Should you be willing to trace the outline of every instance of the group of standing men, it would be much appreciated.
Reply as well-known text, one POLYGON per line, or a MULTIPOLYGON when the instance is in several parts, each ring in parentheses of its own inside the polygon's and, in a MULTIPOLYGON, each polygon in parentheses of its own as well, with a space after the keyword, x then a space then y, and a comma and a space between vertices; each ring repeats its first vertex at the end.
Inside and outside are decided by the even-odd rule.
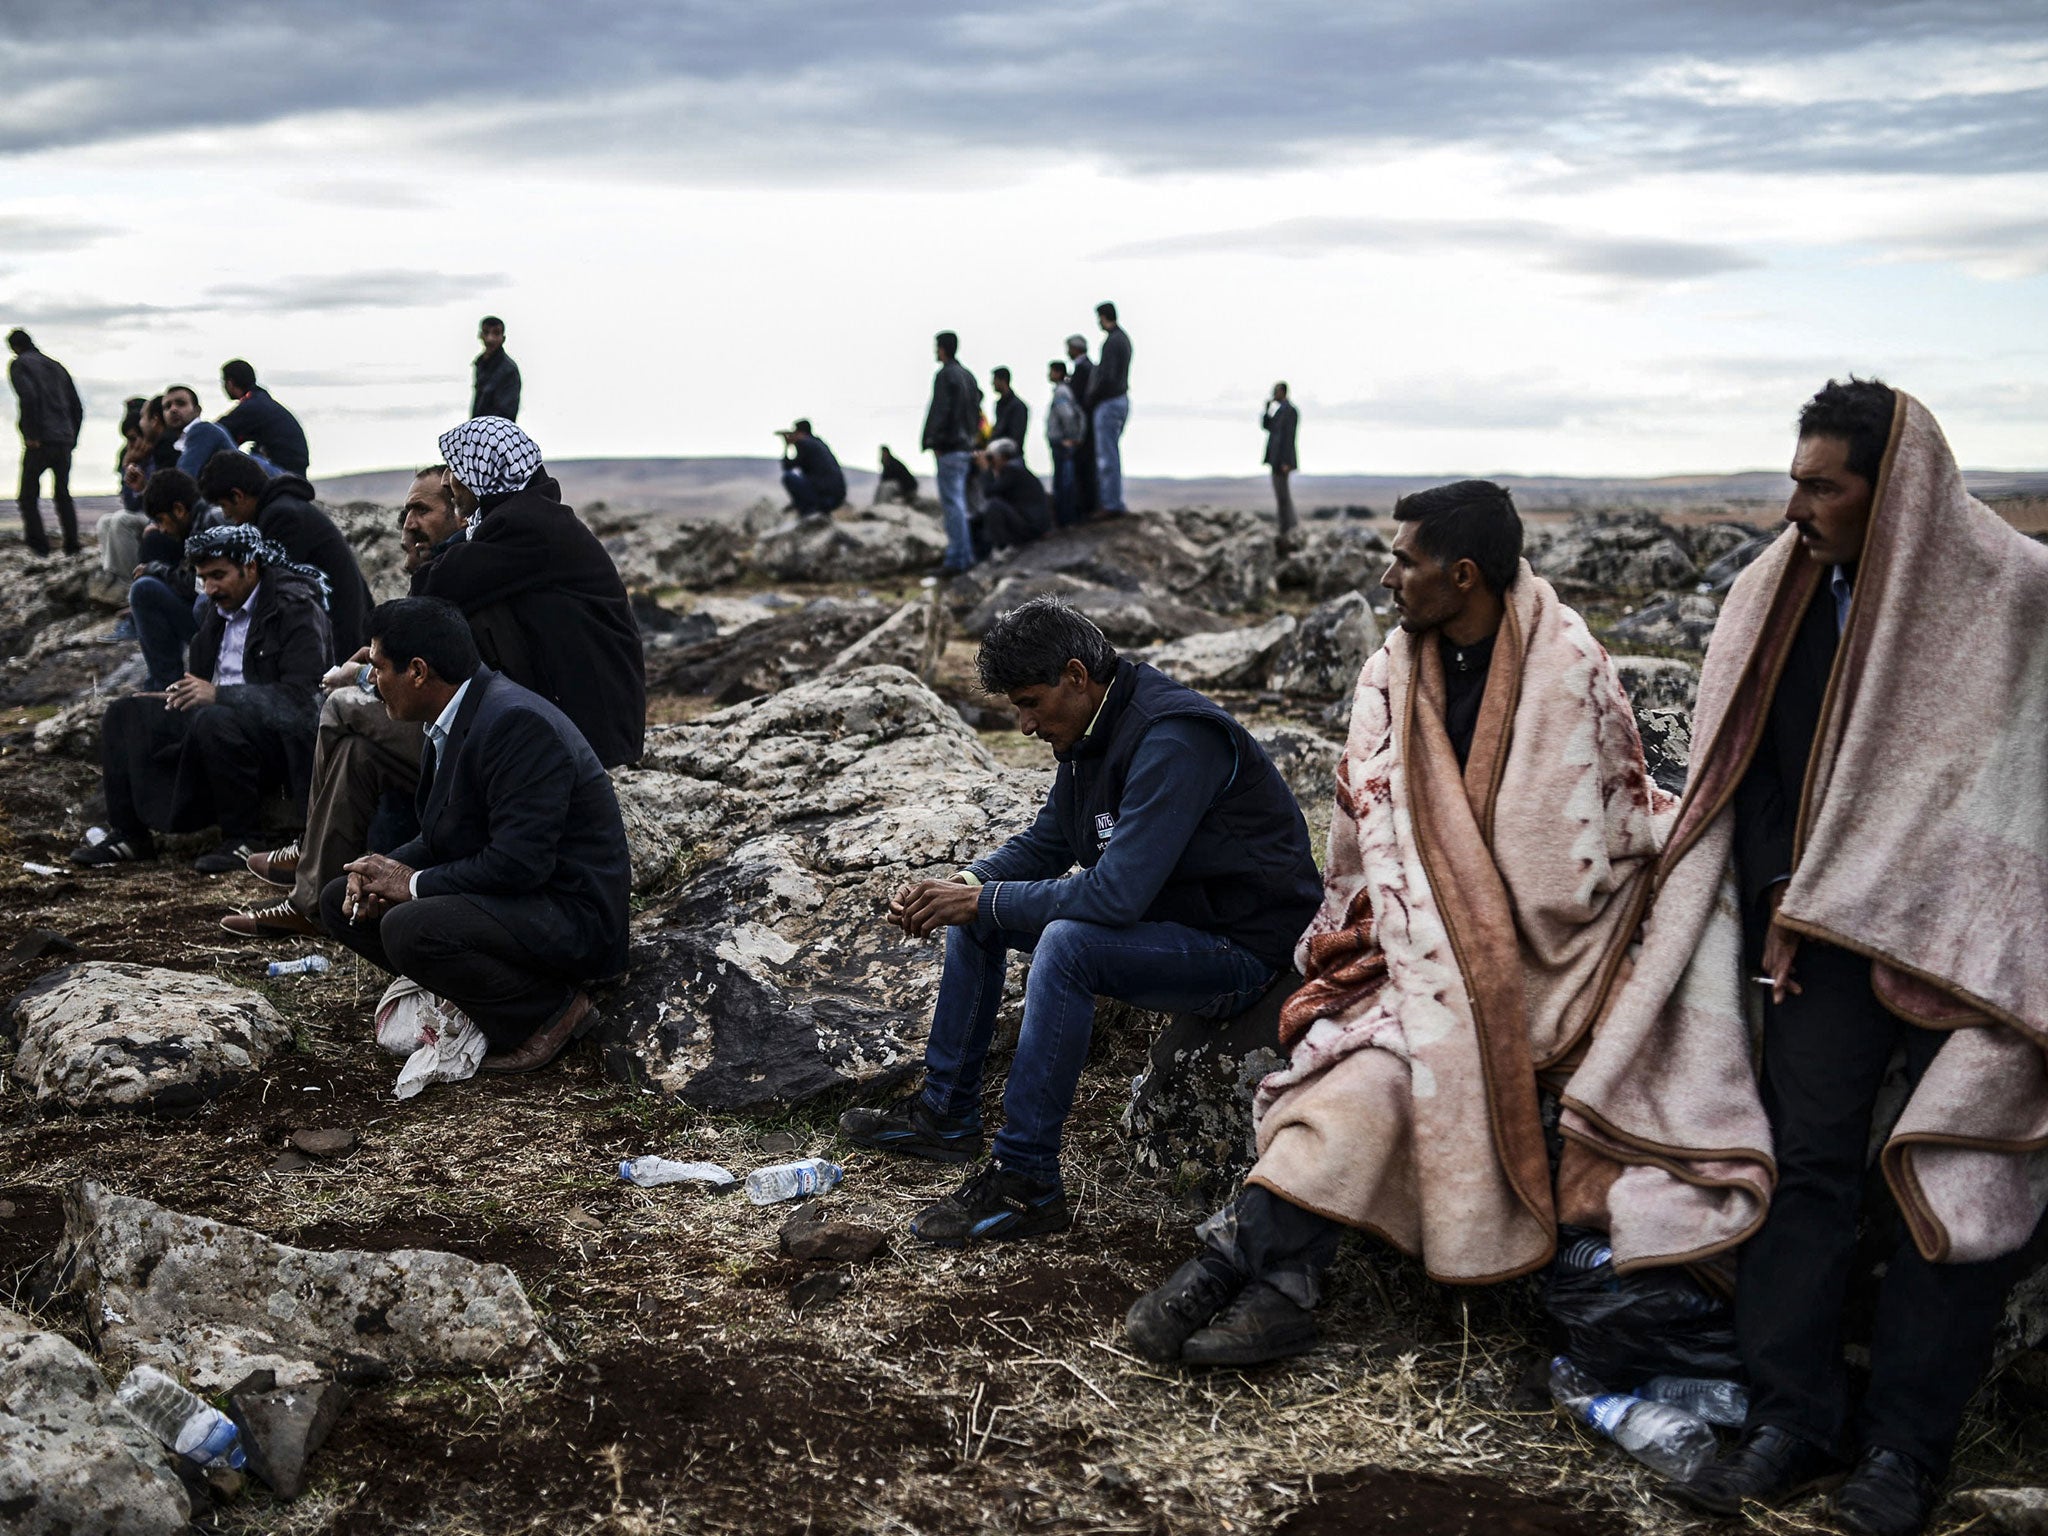
POLYGON ((947 935, 922 1087, 840 1121, 854 1144, 956 1164, 981 1158, 983 1079, 1010 953, 1033 953, 992 1159, 910 1226, 940 1246, 1054 1232, 1071 1223, 1058 1158, 1100 995, 1224 1021, 1298 970, 1278 1017, 1286 1064, 1257 1088, 1257 1161, 1242 1192, 1200 1226, 1201 1251, 1128 1312, 1131 1346, 1158 1363, 1246 1366, 1310 1349, 1325 1275, 1346 1228, 1389 1242, 1447 1284, 1499 1283, 1555 1263, 1563 1226, 1604 1231, 1615 1271, 1703 1266, 1734 1287, 1734 1324, 1752 1395, 1740 1444, 1676 1491, 1715 1513, 1833 1485, 1834 1518, 1863 1536, 1913 1536, 1931 1517, 1968 1401, 1987 1374, 2000 1309, 2048 1198, 2048 782, 2038 769, 2048 705, 2048 552, 1972 498, 1929 411, 1878 381, 1832 382, 1802 408, 1785 531, 1729 593, 1703 667, 1686 793, 1671 797, 1649 778, 1630 702, 1589 628, 1521 558, 1522 527, 1506 489, 1471 480, 1404 497, 1385 580, 1401 625, 1363 667, 1339 764, 1327 863, 1317 874, 1300 812, 1260 746, 1214 702, 1117 653, 1089 621, 1050 598, 1000 617, 981 644, 981 677, 1053 751, 1058 773, 1033 826, 954 874, 899 891, 888 918, 912 936, 947 935), (1873 1120, 1895 1058, 1908 1095, 1880 1155, 1893 1233, 1877 1295, 1866 1387, 1851 1392, 1843 1340, 1873 1120))

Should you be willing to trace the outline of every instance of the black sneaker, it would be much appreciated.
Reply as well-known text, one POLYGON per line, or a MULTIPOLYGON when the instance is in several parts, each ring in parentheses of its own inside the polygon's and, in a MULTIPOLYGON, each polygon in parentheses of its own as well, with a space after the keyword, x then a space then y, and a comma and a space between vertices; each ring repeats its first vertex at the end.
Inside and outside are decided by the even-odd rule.
POLYGON ((921 1091, 911 1091, 879 1107, 850 1109, 841 1115, 837 1124, 842 1138, 858 1146, 940 1162, 965 1163, 977 1160, 983 1152, 983 1134, 978 1120, 948 1118, 930 1111, 922 1099, 921 1091))
POLYGON ((102 867, 122 863, 143 862, 155 859, 156 853, 153 838, 145 834, 137 838, 127 838, 111 835, 97 843, 87 842, 74 849, 69 856, 69 862, 84 867, 102 867))
POLYGON ((1247 1285, 1247 1278, 1215 1249, 1208 1249, 1185 1263, 1163 1284, 1135 1301, 1127 1312, 1124 1328, 1132 1346, 1143 1358, 1163 1365, 1180 1361, 1186 1340, 1213 1320, 1247 1285))
POLYGON ((991 1162, 953 1194, 930 1206, 913 1219, 909 1228, 914 1239, 939 1246, 960 1247, 971 1241, 1023 1238, 1065 1230, 1072 1222, 1061 1186, 1039 1182, 991 1162))
POLYGON ((207 874, 219 874, 245 869, 248 857, 257 849, 250 841, 227 838, 213 850, 197 858, 192 866, 196 871, 207 874))
POLYGON ((1250 1366, 1302 1354, 1316 1346, 1317 1331, 1312 1312, 1300 1306, 1271 1285, 1262 1281, 1248 1285, 1214 1321, 1187 1339, 1179 1356, 1185 1364, 1203 1366, 1250 1366))

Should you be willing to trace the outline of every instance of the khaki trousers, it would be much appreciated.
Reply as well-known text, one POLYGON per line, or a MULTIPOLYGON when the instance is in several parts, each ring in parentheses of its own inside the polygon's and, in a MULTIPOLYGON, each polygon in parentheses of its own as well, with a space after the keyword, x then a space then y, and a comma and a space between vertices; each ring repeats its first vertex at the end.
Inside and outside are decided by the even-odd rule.
POLYGON ((307 816, 291 903, 301 915, 318 922, 323 885, 343 873, 343 865, 365 853, 367 834, 382 794, 394 790, 410 796, 417 787, 424 734, 421 723, 393 721, 376 694, 349 685, 327 696, 319 722, 307 816))

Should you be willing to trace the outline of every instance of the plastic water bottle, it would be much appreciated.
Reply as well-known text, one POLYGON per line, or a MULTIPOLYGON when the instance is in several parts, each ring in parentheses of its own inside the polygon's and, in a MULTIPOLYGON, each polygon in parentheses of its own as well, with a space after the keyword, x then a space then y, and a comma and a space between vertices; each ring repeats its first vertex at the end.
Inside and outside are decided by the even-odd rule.
POLYGON ((331 970, 331 963, 326 956, 315 953, 293 961, 274 961, 269 963, 266 969, 267 976, 273 978, 293 975, 312 974, 323 974, 331 970))
POLYGON ((164 1444, 196 1465, 242 1468, 247 1460, 236 1423, 163 1372, 146 1365, 132 1369, 117 1391, 116 1401, 164 1444))
POLYGON ((1582 1237, 1566 1245, 1558 1254, 1558 1262, 1566 1268, 1581 1271, 1591 1271, 1610 1263, 1612 1258, 1611 1246, 1599 1237, 1582 1237))
POLYGON ((652 1154, 619 1163, 619 1178, 640 1187, 652 1187, 682 1182, 704 1182, 721 1190, 730 1188, 739 1182, 736 1176, 720 1165, 703 1162, 676 1162, 652 1154))
POLYGON ((1711 1425, 1727 1428, 1742 1428, 1747 1421, 1748 1399, 1746 1388, 1733 1380, 1660 1375, 1640 1387, 1636 1395, 1648 1401, 1680 1407, 1711 1425))
POLYGON ((1624 1394, 1602 1392, 1598 1384, 1565 1357, 1559 1355, 1551 1364, 1551 1388, 1554 1399, 1571 1413, 1613 1441, 1646 1466, 1675 1481, 1688 1482, 1716 1455, 1716 1439, 1709 1425, 1685 1409, 1624 1394))
POLYGON ((758 1169, 748 1175, 746 1182, 747 1195, 754 1205, 763 1206, 801 1196, 808 1196, 836 1186, 843 1177, 843 1167, 820 1158, 812 1158, 758 1169))

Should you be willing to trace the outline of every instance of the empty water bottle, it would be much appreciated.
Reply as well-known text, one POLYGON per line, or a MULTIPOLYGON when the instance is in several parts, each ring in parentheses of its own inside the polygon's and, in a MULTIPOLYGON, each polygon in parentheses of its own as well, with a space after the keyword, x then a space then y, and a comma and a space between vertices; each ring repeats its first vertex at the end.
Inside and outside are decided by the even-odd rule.
POLYGON ((1629 1395, 1603 1392, 1600 1386, 1564 1356, 1552 1360, 1551 1388, 1554 1399, 1572 1414, 1612 1440, 1645 1465, 1675 1481, 1688 1482, 1716 1454, 1714 1431, 1703 1421, 1682 1408, 1629 1395))
POLYGON ((763 1206, 796 1197, 813 1195, 837 1185, 843 1177, 843 1168, 818 1157, 758 1169, 748 1175, 746 1182, 747 1195, 754 1204, 763 1206))
POLYGON ((721 1190, 728 1189, 738 1183, 737 1177, 728 1170, 714 1163, 672 1161, 651 1154, 619 1163, 619 1175, 621 1179, 641 1187, 652 1187, 682 1182, 702 1182, 721 1190))
POLYGON ((1661 1375, 1644 1384, 1635 1394, 1646 1400, 1682 1408, 1711 1425, 1727 1428, 1742 1428, 1747 1421, 1748 1401, 1746 1388, 1733 1380, 1661 1375))
POLYGON ((293 961, 274 961, 269 963, 266 969, 267 976, 274 978, 292 975, 311 974, 323 974, 331 969, 331 963, 326 956, 315 953, 293 961))
POLYGON ((198 1466, 244 1467, 246 1457, 235 1422, 163 1372, 145 1365, 134 1368, 124 1380, 116 1393, 118 1403, 163 1443, 198 1466))

